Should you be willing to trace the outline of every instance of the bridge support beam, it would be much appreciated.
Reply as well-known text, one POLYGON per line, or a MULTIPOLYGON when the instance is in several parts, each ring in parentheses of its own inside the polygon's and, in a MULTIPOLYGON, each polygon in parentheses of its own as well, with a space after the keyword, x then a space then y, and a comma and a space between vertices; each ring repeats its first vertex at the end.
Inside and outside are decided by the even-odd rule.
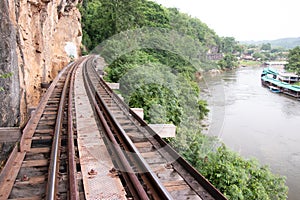
POLYGON ((172 124, 149 124, 150 127, 162 138, 166 138, 175 137, 176 133, 176 126, 172 124))

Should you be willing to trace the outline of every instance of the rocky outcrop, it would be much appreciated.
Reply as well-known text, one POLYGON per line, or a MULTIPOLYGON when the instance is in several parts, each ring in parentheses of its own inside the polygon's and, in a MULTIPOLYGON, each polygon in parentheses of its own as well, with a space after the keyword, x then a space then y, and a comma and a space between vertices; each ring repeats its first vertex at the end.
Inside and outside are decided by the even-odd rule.
POLYGON ((0 2, 0 38, 0 73, 1 75, 13 72, 11 77, 6 79, 0 78, 0 86, 2 90, 0 92, 0 126, 15 126, 20 123, 19 98, 19 85, 18 62, 18 57, 16 51, 17 46, 16 43, 16 36, 17 36, 15 27, 12 23, 9 17, 9 9, 8 4, 6 0, 0 2))
POLYGON ((79 54, 82 34, 80 21, 81 17, 77 8, 78 0, 1 0, 1 15, 1 26, 0 33, 1 38, 0 47, 1 61, 0 74, 7 72, 13 72, 13 76, 8 79, 1 79, 1 85, 4 84, 4 90, 0 96, 1 107, 0 122, 0 126, 18 126, 26 121, 28 109, 36 107, 43 93, 43 89, 41 87, 41 83, 48 83, 52 81, 59 71, 70 61, 71 57, 77 57, 79 54), (5 23, 2 23, 4 18, 5 23))

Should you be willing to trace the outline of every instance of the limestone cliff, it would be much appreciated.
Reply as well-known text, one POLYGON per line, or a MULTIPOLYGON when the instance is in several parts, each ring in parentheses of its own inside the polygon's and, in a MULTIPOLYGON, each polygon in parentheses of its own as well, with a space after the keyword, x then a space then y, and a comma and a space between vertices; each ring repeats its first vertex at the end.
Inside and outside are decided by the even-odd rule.
POLYGON ((70 61, 71 57, 77 57, 79 53, 82 35, 80 20, 81 16, 77 8, 78 0, 0 0, 0 19, 1 23, 0 28, 0 74, 9 72, 13 72, 13 76, 7 79, 0 79, 0 83, 4 90, 0 92, 0 126, 19 126, 26 121, 28 110, 35 107, 38 103, 42 94, 41 83, 49 83, 65 65, 70 61))

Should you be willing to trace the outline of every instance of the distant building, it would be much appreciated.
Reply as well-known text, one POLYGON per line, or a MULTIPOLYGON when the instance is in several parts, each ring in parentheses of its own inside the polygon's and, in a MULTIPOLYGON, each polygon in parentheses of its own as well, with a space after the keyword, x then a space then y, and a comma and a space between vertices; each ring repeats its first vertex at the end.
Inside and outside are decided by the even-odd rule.
POLYGON ((277 77, 278 79, 279 80, 283 82, 285 82, 291 84, 295 83, 300 81, 300 77, 297 75, 293 73, 281 72, 279 72, 277 77))
POLYGON ((263 65, 266 67, 276 68, 279 69, 284 69, 285 65, 289 62, 283 61, 268 61, 270 62, 265 62, 263 65))
POLYGON ((221 60, 223 58, 223 54, 221 53, 219 53, 219 49, 218 46, 210 46, 210 47, 206 55, 206 58, 209 60, 221 60))
POLYGON ((212 54, 207 54, 207 59, 210 60, 221 60, 223 58, 223 54, 221 53, 216 53, 212 54))
POLYGON ((254 60, 253 56, 252 55, 244 54, 241 56, 241 59, 246 60, 254 60))

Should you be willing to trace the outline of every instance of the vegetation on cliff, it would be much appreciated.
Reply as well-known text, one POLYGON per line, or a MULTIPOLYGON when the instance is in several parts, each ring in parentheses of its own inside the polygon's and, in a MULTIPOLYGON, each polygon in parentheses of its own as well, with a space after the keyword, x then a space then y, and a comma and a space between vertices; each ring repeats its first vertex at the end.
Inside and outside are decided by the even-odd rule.
MULTIPOLYGON (((12 76, 12 75, 11 71, 10 73, 0 74, 0 79, 4 79, 8 78, 12 76)), ((0 87, 0 91, 4 91, 4 89, 1 85, 0 87)))
POLYGON ((144 0, 119 1, 103 0, 90 0, 81 10, 83 17, 83 43, 88 50, 98 49, 109 65, 106 69, 106 80, 120 83, 120 90, 126 102, 132 107, 143 107, 145 115, 145 120, 151 123, 174 123, 177 127, 176 137, 167 141, 202 173, 230 199, 280 199, 285 199, 287 192, 284 178, 273 175, 267 167, 262 167, 252 161, 243 159, 220 144, 216 138, 201 134, 201 126, 199 122, 208 112, 206 102, 199 98, 200 89, 198 87, 195 74, 204 69, 216 67, 231 68, 235 61, 231 54, 241 50, 234 38, 221 38, 205 24, 198 19, 190 17, 174 8, 165 8, 152 1, 144 0), (208 53, 226 53, 224 59, 218 62, 207 60, 208 53), (145 27, 152 27, 152 29, 145 29, 145 27), (270 192, 271 188, 274 192, 270 192))

